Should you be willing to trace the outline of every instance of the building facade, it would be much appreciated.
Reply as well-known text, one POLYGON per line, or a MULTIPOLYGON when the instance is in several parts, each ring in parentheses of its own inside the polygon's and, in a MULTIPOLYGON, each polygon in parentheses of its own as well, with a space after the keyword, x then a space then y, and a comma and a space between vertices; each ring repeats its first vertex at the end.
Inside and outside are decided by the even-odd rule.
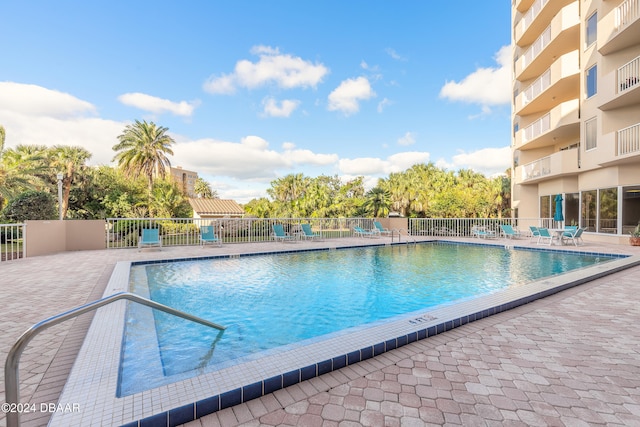
POLYGON ((198 173, 193 171, 186 170, 179 166, 175 167, 171 167, 170 172, 172 179, 177 182, 180 187, 183 191, 188 197, 196 197, 194 187, 196 182, 198 178, 198 173))
POLYGON ((565 224, 583 226, 591 239, 623 242, 640 221, 640 0, 512 0, 513 96, 512 103, 512 150, 513 154, 512 195, 514 216, 518 218, 553 218, 556 207, 555 198, 561 194, 565 224))

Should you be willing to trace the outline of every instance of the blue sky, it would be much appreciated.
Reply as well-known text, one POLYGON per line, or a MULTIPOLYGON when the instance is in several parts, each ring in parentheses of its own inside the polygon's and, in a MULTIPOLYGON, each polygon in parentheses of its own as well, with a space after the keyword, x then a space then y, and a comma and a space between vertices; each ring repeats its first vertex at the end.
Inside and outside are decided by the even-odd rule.
POLYGON ((2 32, 0 39, 0 123, 7 129, 6 148, 20 144, 81 145, 93 153, 90 164, 111 164, 118 135, 134 120, 147 120, 166 127, 176 142, 171 164, 197 171, 222 197, 244 202, 264 195, 272 180, 290 173, 337 175, 346 180, 363 174, 368 189, 391 172, 403 171, 415 163, 431 161, 448 169, 470 168, 489 175, 505 171, 510 165, 510 8, 507 0, 448 2, 422 1, 187 1, 34 1, 4 0, 0 5, 2 32))

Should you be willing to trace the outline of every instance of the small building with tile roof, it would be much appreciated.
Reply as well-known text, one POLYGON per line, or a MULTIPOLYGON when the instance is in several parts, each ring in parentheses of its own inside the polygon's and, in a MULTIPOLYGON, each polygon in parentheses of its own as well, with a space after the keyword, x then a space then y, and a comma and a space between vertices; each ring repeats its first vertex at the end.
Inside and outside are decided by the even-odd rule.
POLYGON ((189 198, 189 203, 194 211, 193 218, 240 218, 245 215, 245 211, 238 203, 233 200, 214 198, 189 198))

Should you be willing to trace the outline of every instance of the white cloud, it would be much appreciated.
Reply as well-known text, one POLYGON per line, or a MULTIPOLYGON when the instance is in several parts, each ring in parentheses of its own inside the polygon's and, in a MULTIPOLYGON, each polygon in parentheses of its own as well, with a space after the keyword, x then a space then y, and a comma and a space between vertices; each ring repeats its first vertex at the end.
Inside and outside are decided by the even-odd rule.
POLYGON ((38 86, 8 82, 0 82, 0 123, 6 128, 6 148, 14 147, 20 144, 35 144, 48 146, 61 145, 81 146, 93 153, 89 164, 110 164, 114 155, 112 148, 117 142, 117 136, 122 133, 127 123, 102 119, 95 116, 96 109, 92 104, 68 94, 38 86))
POLYGON ((379 176, 386 175, 393 172, 400 172, 405 170, 416 164, 429 162, 430 153, 426 152, 401 152, 390 156, 386 159, 367 157, 351 159, 340 159, 338 162, 338 168, 341 173, 354 176, 363 175, 375 175, 379 176))
POLYGON ((388 106, 393 104, 394 103, 387 98, 385 98, 379 102, 377 108, 378 113, 382 113, 384 109, 388 106))
POLYGON ((183 116, 188 117, 192 115, 194 110, 201 103, 198 101, 193 101, 189 102, 185 101, 176 102, 137 92, 133 93, 128 93, 118 96, 118 100, 125 105, 131 106, 143 110, 158 114, 168 112, 178 116, 183 116))
POLYGON ((399 61, 407 61, 407 58, 397 53, 394 49, 390 48, 386 48, 388 49, 385 49, 385 52, 392 58, 399 61))
POLYGON ((270 117, 289 117, 297 108, 300 104, 300 101, 296 100, 284 100, 279 103, 273 98, 265 98, 263 101, 263 105, 264 109, 263 114, 270 117))
POLYGON ((403 136, 399 138, 397 142, 399 145, 406 146, 411 145, 415 143, 415 133, 413 132, 406 132, 403 136))
POLYGON ((205 91, 214 94, 233 94, 238 86, 251 89, 270 84, 274 84, 284 89, 316 87, 330 70, 322 64, 314 64, 301 58, 286 54, 281 54, 278 49, 267 46, 255 46, 250 53, 260 56, 257 62, 247 60, 241 60, 237 62, 233 73, 219 76, 211 76, 204 84, 205 91))
POLYGON ((486 176, 493 176, 502 173, 511 166, 512 160, 511 148, 508 146, 500 148, 486 148, 471 152, 467 152, 461 151, 457 154, 453 156, 451 162, 447 162, 442 159, 436 162, 436 166, 452 170, 457 170, 465 168, 471 169, 477 172, 482 173, 486 176))
POLYGON ((35 85, 10 82, 0 82, 0 110, 6 110, 18 114, 37 116, 45 116, 53 118, 70 118, 89 114, 94 115, 96 111, 95 107, 90 103, 79 99, 69 94, 35 85))
POLYGON ((511 97, 511 46, 503 46, 497 53, 495 57, 498 67, 491 68, 479 68, 459 82, 451 81, 447 81, 440 91, 440 97, 455 101, 459 101, 484 105, 494 105, 509 104, 511 97))
POLYGON ((342 82, 335 90, 331 92, 328 98, 329 100, 328 110, 333 111, 340 111, 347 115, 355 113, 359 111, 359 101, 369 99, 376 96, 367 78, 363 77, 359 77, 354 79, 348 79, 342 82))

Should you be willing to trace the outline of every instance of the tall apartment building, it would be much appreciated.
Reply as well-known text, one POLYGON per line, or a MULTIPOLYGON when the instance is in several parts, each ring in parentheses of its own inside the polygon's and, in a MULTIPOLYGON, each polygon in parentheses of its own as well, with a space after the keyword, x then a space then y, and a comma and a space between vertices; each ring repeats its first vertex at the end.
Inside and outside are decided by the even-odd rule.
POLYGON ((565 224, 575 224, 585 228, 590 239, 623 243, 640 220, 640 0, 512 0, 512 43, 514 62, 513 78, 512 143, 514 166, 512 177, 514 215, 518 218, 549 218, 554 216, 556 195, 562 195, 565 224))
POLYGON ((196 197, 195 191, 194 189, 195 183, 198 177, 198 173, 196 172, 183 169, 180 165, 176 167, 171 167, 170 172, 172 179, 178 183, 181 187, 183 191, 187 196, 192 197, 196 197))

